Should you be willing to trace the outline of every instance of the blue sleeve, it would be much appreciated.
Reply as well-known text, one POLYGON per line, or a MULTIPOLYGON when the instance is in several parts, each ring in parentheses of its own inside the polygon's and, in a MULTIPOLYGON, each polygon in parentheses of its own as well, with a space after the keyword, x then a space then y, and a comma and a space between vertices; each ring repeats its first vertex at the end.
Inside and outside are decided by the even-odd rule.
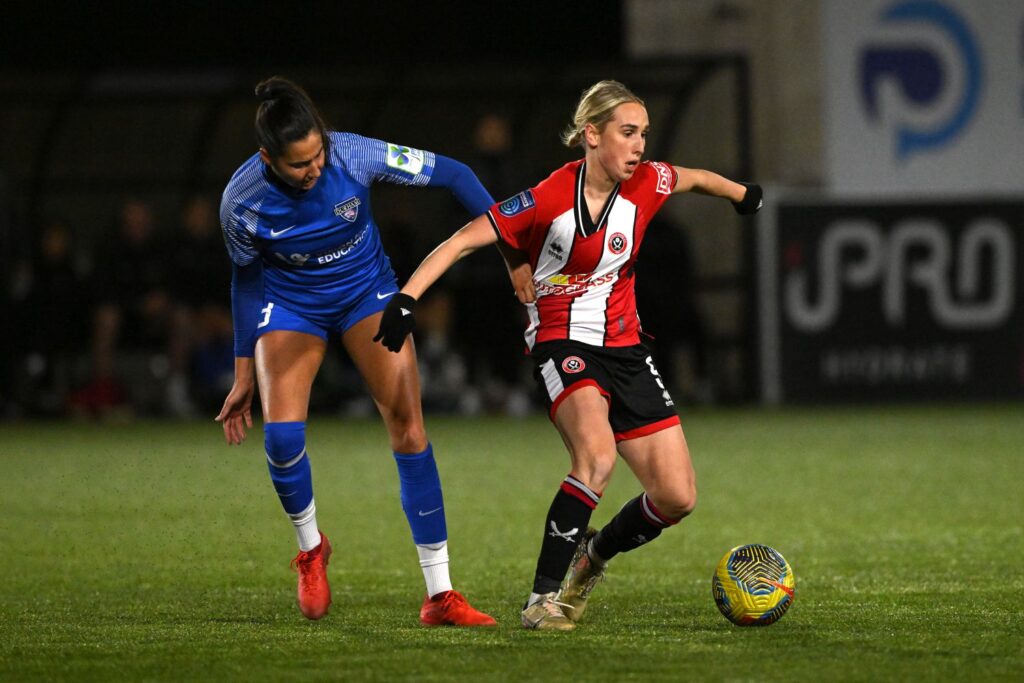
POLYGON ((495 202, 469 167, 459 161, 431 152, 353 134, 332 132, 331 161, 343 166, 352 178, 367 187, 378 181, 408 185, 424 185, 448 188, 473 217, 484 214, 495 202))
POLYGON ((480 182, 476 175, 468 166, 461 162, 435 153, 434 168, 427 185, 447 187, 474 218, 482 215, 494 204, 494 200, 480 182))
POLYGON ((427 185, 435 163, 435 155, 431 152, 354 134, 331 132, 331 162, 344 168, 353 179, 367 187, 379 181, 395 184, 420 186, 427 185))
POLYGON ((234 357, 253 357, 256 340, 256 332, 263 300, 263 265, 261 260, 257 259, 247 265, 241 266, 232 261, 232 277, 231 290, 232 314, 234 329, 234 357))

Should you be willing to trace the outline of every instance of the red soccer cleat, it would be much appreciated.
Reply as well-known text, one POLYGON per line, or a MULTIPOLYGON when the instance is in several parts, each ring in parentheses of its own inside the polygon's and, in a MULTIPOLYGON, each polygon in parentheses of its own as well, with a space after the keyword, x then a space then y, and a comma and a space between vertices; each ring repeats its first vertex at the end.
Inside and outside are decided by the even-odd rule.
POLYGON ((327 614, 331 601, 331 594, 327 576, 326 569, 332 550, 330 543, 326 536, 321 532, 321 544, 309 551, 300 551, 291 564, 292 568, 298 570, 298 603, 303 615, 312 620, 317 620, 327 614))
POLYGON ((492 617, 473 608, 459 592, 451 590, 439 594, 433 598, 426 596, 420 612, 420 621, 424 624, 432 626, 450 625, 457 626, 495 626, 496 622, 492 617))

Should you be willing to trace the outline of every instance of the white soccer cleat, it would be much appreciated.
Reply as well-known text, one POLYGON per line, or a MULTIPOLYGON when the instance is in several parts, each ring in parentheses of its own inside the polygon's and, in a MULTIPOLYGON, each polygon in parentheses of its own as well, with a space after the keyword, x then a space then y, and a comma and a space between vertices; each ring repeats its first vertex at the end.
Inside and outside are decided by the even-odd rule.
POLYGON ((526 628, 537 630, 570 631, 575 629, 575 623, 566 616, 563 610, 567 606, 557 600, 558 594, 553 592, 542 595, 538 601, 527 607, 522 611, 522 625, 526 628))

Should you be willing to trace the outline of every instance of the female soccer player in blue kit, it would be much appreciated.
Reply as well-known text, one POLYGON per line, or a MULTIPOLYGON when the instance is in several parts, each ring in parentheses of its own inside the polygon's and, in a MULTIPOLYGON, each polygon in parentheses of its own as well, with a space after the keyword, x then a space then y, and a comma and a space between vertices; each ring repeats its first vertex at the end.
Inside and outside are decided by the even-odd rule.
POLYGON ((228 444, 241 444, 251 423, 254 374, 259 384, 264 420, 265 445, 271 478, 284 508, 295 527, 300 550, 293 563, 298 572, 298 601, 302 613, 311 620, 325 616, 332 601, 326 571, 332 545, 318 528, 305 435, 311 385, 325 355, 328 334, 337 334, 363 377, 386 424, 399 473, 402 504, 411 528, 428 590, 419 617, 427 625, 489 626, 496 621, 473 608, 451 585, 448 570, 447 536, 441 486, 432 450, 424 428, 415 351, 410 343, 395 355, 372 341, 383 309, 398 287, 370 208, 369 188, 374 182, 447 187, 474 217, 484 213, 493 201, 468 166, 440 155, 346 133, 328 131, 310 98, 297 84, 275 76, 255 87, 259 103, 255 124, 259 150, 236 171, 223 193, 221 223, 233 266, 232 305, 235 329, 235 381, 219 415, 228 444))

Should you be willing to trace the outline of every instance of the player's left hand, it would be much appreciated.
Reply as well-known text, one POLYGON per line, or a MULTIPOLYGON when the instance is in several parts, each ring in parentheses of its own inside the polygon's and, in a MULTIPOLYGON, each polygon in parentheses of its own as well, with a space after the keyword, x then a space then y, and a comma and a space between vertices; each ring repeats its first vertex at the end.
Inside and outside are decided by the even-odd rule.
POLYGON ((742 215, 750 215, 756 213, 763 205, 763 192, 761 186, 757 184, 740 182, 746 189, 743 199, 738 202, 733 202, 733 206, 738 213, 742 215))
POLYGON ((232 388, 225 400, 221 410, 215 420, 222 423, 225 439, 228 445, 239 445, 246 439, 246 427, 251 429, 253 425, 251 407, 255 391, 255 387, 251 378, 243 378, 240 382, 237 378, 232 388))
POLYGON ((378 331, 373 341, 379 341, 392 352, 398 353, 404 344, 406 337, 411 333, 415 326, 415 320, 414 309, 417 302, 415 298, 399 292, 392 296, 383 312, 378 331))

